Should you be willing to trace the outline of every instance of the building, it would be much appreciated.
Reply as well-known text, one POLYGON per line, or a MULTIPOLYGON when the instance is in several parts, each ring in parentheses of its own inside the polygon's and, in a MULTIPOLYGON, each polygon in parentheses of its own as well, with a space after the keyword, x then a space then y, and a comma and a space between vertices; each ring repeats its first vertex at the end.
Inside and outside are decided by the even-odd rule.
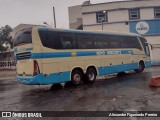
POLYGON ((16 34, 21 30, 29 27, 37 26, 41 26, 43 25, 39 25, 27 24, 20 24, 15 27, 13 29, 11 33, 11 35, 14 41, 14 39, 16 34))
POLYGON ((76 21, 81 18, 82 19, 81 24, 83 27, 84 30, 101 30, 114 31, 131 32, 143 35, 146 39, 147 39, 148 43, 152 45, 151 50, 151 54, 152 64, 155 65, 160 65, 160 14, 160 0, 130 0, 126 1, 120 1, 103 3, 95 4, 85 4, 85 5, 69 7, 70 28, 73 29, 77 29, 76 27, 76 23, 80 24, 76 21))
POLYGON ((82 18, 81 5, 79 5, 77 6, 69 7, 68 11, 69 13, 69 26, 72 30, 73 29, 83 30, 83 26, 82 22, 83 24, 82 18))

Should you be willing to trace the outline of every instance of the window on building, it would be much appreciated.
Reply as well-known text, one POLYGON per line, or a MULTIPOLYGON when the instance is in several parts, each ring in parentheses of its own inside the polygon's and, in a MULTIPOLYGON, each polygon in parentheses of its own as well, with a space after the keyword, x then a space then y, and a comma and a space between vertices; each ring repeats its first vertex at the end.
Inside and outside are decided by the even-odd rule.
POLYGON ((97 12, 96 15, 97 23, 101 23, 103 21, 104 22, 108 22, 108 16, 107 12, 101 11, 103 12, 97 12))
POLYGON ((129 20, 141 19, 140 18, 140 10, 138 9, 130 9, 129 12, 129 20))
POLYGON ((155 9, 154 7, 154 14, 155 18, 160 18, 160 7, 156 7, 155 9))

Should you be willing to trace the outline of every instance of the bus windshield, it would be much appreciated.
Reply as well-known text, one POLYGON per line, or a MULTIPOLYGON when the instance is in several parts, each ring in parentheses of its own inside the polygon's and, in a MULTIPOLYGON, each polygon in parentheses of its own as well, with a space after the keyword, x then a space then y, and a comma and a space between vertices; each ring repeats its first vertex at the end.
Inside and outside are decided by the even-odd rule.
POLYGON ((150 56, 150 52, 149 47, 147 43, 147 40, 144 38, 140 37, 140 40, 144 49, 145 54, 149 56, 150 56))
POLYGON ((25 29, 21 31, 18 32, 15 38, 14 46, 22 45, 23 44, 32 43, 32 31, 31 33, 32 29, 33 28, 28 28, 26 29, 25 29))

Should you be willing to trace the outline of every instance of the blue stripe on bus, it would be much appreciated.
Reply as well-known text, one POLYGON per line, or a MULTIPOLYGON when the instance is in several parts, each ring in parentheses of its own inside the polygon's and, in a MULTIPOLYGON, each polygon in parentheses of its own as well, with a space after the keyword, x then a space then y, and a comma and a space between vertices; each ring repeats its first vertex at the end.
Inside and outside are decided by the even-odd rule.
MULTIPOLYGON (((32 85, 43 85, 52 84, 64 82, 70 81, 70 76, 71 72, 70 71, 66 71, 66 72, 57 73, 53 73, 49 75, 48 75, 45 77, 42 73, 35 76, 17 76, 18 81, 23 84, 32 85)), ((138 63, 132 63, 128 64, 124 64, 111 66, 98 67, 98 70, 99 76, 104 75, 115 73, 126 71, 137 69, 138 69, 138 63)))
POLYGON ((26 48, 23 50, 28 51, 33 50, 33 48, 26 48))
POLYGON ((137 69, 138 69, 138 62, 134 62, 136 63, 125 64, 117 65, 109 66, 99 67, 98 70, 100 76, 103 75, 115 73, 126 71, 137 69))
POLYGON ((76 56, 96 56, 97 55, 95 51, 89 51, 87 52, 75 52, 76 54, 76 56))
POLYGON ((103 52, 102 55, 110 55, 125 54, 132 54, 134 55, 132 50, 120 50, 122 51, 118 50, 109 50, 107 51, 90 51, 76 52, 54 52, 40 53, 32 53, 31 56, 32 59, 37 59, 52 58, 57 58, 68 57, 72 57, 72 53, 75 53, 77 57, 78 56, 97 56, 102 54, 99 52, 103 52), (116 52, 116 53, 113 52, 117 51, 116 52))
POLYGON ((20 83, 28 85, 43 85, 52 84, 64 82, 70 81, 70 72, 68 71, 60 73, 53 73, 49 75, 46 76, 46 78, 43 74, 39 74, 35 76, 29 76, 31 77, 25 76, 17 76, 17 79, 19 82, 20 83))
POLYGON ((37 59, 50 58, 56 58, 67 57, 71 57, 71 55, 72 57, 71 52, 54 52, 50 53, 32 53, 31 58, 33 59, 37 59))
POLYGON ((16 48, 14 48, 14 52, 20 53, 18 52, 30 51, 34 49, 32 48, 25 48, 21 50, 19 50, 16 48))
POLYGON ((49 31, 49 29, 47 28, 38 28, 38 31, 49 31))

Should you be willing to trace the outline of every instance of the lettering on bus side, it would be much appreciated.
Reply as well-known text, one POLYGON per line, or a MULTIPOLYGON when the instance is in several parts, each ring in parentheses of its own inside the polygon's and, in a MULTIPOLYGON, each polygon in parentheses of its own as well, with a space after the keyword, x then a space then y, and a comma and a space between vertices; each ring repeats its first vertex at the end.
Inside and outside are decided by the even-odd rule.
POLYGON ((107 51, 107 54, 110 55, 121 54, 121 51, 107 51))
POLYGON ((133 51, 129 50, 128 52, 129 54, 133 54, 133 51))
POLYGON ((97 51, 96 54, 99 55, 105 55, 105 51, 97 51))
POLYGON ((112 55, 121 54, 121 51, 117 51, 113 50, 115 51, 97 51, 96 54, 99 55, 112 55))

